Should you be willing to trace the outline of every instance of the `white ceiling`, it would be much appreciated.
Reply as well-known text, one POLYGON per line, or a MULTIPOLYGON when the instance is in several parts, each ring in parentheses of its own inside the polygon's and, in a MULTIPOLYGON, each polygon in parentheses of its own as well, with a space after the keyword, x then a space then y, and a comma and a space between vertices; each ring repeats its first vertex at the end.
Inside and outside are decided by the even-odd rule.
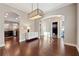
MULTIPOLYGON (((45 13, 49 11, 51 11, 64 5, 67 5, 67 3, 40 3, 38 4, 39 8, 40 9, 45 13)), ((15 8, 27 13, 31 12, 32 10, 32 3, 8 3, 5 5, 8 5, 15 8)), ((37 4, 35 3, 33 3, 33 8, 36 9, 37 8, 37 4)))

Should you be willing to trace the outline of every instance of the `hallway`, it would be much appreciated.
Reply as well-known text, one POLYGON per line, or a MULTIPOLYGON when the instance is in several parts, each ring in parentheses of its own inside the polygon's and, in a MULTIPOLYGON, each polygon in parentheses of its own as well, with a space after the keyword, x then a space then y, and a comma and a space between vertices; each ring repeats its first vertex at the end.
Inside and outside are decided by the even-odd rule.
POLYGON ((9 39, 5 41, 6 43, 5 42, 5 47, 1 48, 0 49, 0 55, 5 56, 65 56, 63 55, 68 56, 78 56, 79 55, 77 49, 74 47, 66 45, 64 45, 63 40, 64 39, 51 39, 51 41, 49 37, 42 37, 41 39, 37 39, 29 42, 25 42, 17 43, 16 39, 9 39))

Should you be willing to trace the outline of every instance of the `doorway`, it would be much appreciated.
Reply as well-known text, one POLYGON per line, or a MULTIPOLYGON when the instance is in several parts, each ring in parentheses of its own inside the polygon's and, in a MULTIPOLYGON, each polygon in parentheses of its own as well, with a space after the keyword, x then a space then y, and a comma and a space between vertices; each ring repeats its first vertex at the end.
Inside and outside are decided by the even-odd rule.
POLYGON ((58 34, 58 22, 53 22, 52 25, 52 34, 53 38, 57 38, 58 34))
POLYGON ((53 16, 51 20, 51 37, 56 38, 64 39, 64 16, 62 15, 53 15, 53 16))
POLYGON ((4 24, 4 35, 5 45, 8 46, 9 45, 10 46, 14 44, 19 43, 19 23, 15 22, 5 21, 4 24))

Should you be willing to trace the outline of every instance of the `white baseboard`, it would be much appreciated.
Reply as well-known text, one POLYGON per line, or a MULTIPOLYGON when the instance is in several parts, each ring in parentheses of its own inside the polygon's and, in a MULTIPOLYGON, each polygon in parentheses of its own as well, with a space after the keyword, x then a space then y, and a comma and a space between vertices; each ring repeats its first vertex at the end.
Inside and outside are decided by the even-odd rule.
POLYGON ((0 44, 0 48, 1 47, 5 46, 5 44, 0 44))
POLYGON ((22 40, 18 41, 21 42, 25 41, 25 39, 24 39, 22 40))
POLYGON ((67 45, 76 47, 78 45, 69 43, 63 43, 67 45))
POLYGON ((79 53, 79 47, 77 45, 76 47, 79 53))
POLYGON ((79 52, 79 47, 75 44, 67 43, 63 43, 67 45, 76 47, 78 52, 79 52))

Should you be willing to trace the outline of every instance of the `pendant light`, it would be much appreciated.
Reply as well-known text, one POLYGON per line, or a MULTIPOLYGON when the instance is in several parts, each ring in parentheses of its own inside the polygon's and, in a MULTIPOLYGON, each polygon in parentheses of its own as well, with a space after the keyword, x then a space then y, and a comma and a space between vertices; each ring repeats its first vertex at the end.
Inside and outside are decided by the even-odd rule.
POLYGON ((34 20, 39 19, 43 17, 43 11, 39 9, 38 4, 37 5, 37 9, 33 10, 33 3, 32 5, 32 12, 29 13, 28 16, 29 14, 29 19, 34 20))

